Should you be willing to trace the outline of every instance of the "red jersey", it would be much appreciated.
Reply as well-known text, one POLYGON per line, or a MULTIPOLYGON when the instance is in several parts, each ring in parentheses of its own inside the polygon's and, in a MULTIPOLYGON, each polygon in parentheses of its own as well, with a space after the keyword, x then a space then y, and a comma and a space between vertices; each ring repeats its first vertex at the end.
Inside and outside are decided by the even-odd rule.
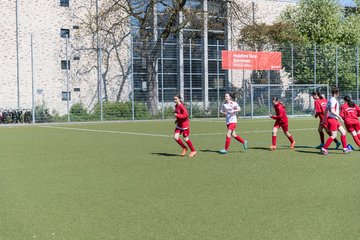
POLYGON ((276 114, 276 116, 271 116, 272 119, 276 119, 276 121, 278 121, 282 123, 287 123, 288 121, 288 119, 286 115, 286 111, 284 106, 283 104, 279 102, 280 103, 275 104, 274 107, 276 114))
POLYGON ((176 128, 184 130, 189 128, 189 125, 188 112, 184 105, 185 104, 176 104, 175 107, 176 119, 177 126, 176 128))
POLYGON ((327 103, 328 102, 326 98, 321 99, 319 98, 317 99, 316 99, 314 103, 315 111, 315 117, 320 117, 320 119, 323 119, 324 117, 324 115, 327 103))
POLYGON ((360 108, 356 103, 354 107, 351 107, 347 104, 349 103, 344 103, 341 108, 340 115, 343 119, 346 125, 347 124, 352 124, 357 123, 359 122, 358 117, 359 112, 360 114, 360 108))

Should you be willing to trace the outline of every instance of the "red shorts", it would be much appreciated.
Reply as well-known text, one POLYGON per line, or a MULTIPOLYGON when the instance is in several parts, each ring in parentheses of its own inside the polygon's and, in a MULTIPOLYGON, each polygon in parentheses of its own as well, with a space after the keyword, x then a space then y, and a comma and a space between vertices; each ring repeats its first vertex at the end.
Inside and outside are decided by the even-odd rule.
POLYGON ((231 123, 227 124, 227 129, 230 130, 234 131, 236 127, 237 124, 235 123, 231 123))
POLYGON ((181 136, 181 133, 184 137, 188 137, 190 134, 190 129, 189 128, 182 130, 184 129, 180 129, 176 128, 175 129, 174 133, 179 133, 181 136))
POLYGON ((337 131, 340 126, 341 126, 340 122, 336 119, 334 118, 330 118, 330 116, 327 120, 327 126, 328 130, 333 131, 337 131))
POLYGON ((275 120, 274 128, 280 128, 280 127, 282 128, 284 132, 288 132, 288 122, 281 122, 277 120, 276 122, 275 120))
POLYGON ((345 126, 348 132, 350 133, 354 131, 357 132, 360 130, 360 124, 359 122, 357 123, 349 124, 345 124, 345 126))

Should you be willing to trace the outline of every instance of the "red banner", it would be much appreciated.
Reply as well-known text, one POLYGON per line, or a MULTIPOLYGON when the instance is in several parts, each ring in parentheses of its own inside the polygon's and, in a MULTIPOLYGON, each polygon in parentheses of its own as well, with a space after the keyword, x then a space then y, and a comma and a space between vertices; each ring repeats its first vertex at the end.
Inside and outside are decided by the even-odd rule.
POLYGON ((281 52, 263 52, 241 51, 234 51, 222 50, 222 69, 249 70, 281 70, 281 52))

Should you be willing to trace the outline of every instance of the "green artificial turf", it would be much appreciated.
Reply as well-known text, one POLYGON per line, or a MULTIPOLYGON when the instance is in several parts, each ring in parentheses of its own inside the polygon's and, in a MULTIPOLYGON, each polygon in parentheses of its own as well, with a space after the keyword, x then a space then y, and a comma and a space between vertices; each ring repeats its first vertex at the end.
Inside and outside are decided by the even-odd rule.
MULTIPOLYGON (((172 138, 174 121, 129 122, 1 127, 0 187, 0 239, 72 239, 76 240, 107 239, 185 239, 221 239, 360 239, 360 233, 360 155, 359 151, 343 154, 341 150, 329 149, 329 155, 323 157, 315 147, 319 144, 316 119, 290 119, 290 130, 296 142, 296 148, 290 151, 288 139, 279 130, 278 139, 278 149, 273 152, 266 150, 271 144, 271 130, 274 122, 270 119, 239 120, 237 133, 249 142, 249 148, 245 153, 241 144, 233 139, 227 156, 217 152, 224 147, 226 127, 223 120, 191 120, 191 138, 198 153, 194 158, 179 157, 181 150, 172 138)), ((347 135, 348 142, 355 146, 353 140, 347 135)))

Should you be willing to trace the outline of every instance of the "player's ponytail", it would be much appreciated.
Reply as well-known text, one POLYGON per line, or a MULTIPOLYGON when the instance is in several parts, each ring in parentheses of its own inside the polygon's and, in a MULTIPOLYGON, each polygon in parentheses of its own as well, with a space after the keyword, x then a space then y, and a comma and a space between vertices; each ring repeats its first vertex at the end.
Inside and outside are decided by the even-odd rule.
MULTIPOLYGON (((230 96, 230 100, 235 101, 235 96, 236 98, 235 93, 226 92, 225 94, 226 96, 226 94, 230 96)), ((226 100, 225 101, 226 103, 226 100)))
POLYGON ((286 108, 285 104, 281 102, 278 98, 274 96, 272 99, 273 102, 277 102, 283 106, 285 108, 286 108))
POLYGON ((317 91, 312 92, 312 96, 316 96, 315 95, 319 97, 319 99, 323 99, 324 98, 322 94, 321 94, 319 90, 315 90, 317 91))
POLYGON ((180 94, 177 94, 173 96, 179 99, 182 104, 183 102, 183 101, 180 94))
POLYGON ((355 108, 355 103, 353 102, 349 96, 345 96, 344 99, 344 100, 348 105, 348 106, 353 108, 354 106, 355 108))

